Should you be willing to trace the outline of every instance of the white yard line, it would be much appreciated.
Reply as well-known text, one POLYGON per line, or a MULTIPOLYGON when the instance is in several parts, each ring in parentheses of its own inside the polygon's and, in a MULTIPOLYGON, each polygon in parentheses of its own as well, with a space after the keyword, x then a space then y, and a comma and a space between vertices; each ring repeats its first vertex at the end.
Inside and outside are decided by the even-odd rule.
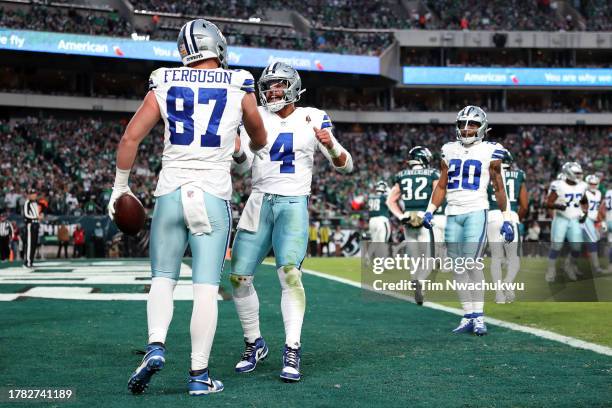
MULTIPOLYGON (((526 326, 493 318, 487 316, 486 320, 487 324, 491 324, 513 330, 530 334, 553 341, 565 344, 573 347, 592 351, 603 355, 612 356, 612 348, 605 346, 592 343, 568 336, 563 335, 550 331, 526 326)), ((366 290, 373 290, 372 288, 364 287, 360 283, 313 270, 303 268, 302 271, 307 274, 330 280, 366 290)), ((463 310, 431 302, 425 302, 422 306, 443 311, 457 315, 463 315, 463 310)), ((414 301, 412 297, 391 293, 383 293, 383 294, 407 301, 414 301)))

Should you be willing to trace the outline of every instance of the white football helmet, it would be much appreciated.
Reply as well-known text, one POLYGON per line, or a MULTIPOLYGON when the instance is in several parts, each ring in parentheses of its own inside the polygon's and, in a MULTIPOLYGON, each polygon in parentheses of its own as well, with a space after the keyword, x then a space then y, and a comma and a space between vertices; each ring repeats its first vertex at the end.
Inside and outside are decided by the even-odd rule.
POLYGON ((486 114, 480 107, 469 105, 458 112, 456 123, 456 130, 457 140, 461 142, 464 145, 469 145, 474 143, 474 142, 483 140, 489 130, 488 127, 488 123, 486 114), (461 134, 463 130, 468 130, 470 124, 475 124, 478 126, 475 136, 465 137, 461 134))
POLYGON ((561 170, 567 180, 574 182, 581 181, 583 177, 583 173, 582 168, 580 164, 576 162, 568 162, 563 165, 561 170))

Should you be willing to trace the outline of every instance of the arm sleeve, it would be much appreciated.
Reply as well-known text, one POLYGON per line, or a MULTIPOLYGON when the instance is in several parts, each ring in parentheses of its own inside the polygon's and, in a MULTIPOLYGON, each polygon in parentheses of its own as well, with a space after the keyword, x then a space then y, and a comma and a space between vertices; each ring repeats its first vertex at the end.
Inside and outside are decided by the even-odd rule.
POLYGON ((319 149, 326 158, 335 169, 341 173, 346 174, 351 173, 353 169, 353 163, 351 154, 342 146, 332 134, 331 137, 333 141, 334 145, 338 146, 341 152, 345 153, 347 157, 345 165, 341 167, 336 166, 333 162, 333 160, 327 150, 321 143, 317 142, 319 149))

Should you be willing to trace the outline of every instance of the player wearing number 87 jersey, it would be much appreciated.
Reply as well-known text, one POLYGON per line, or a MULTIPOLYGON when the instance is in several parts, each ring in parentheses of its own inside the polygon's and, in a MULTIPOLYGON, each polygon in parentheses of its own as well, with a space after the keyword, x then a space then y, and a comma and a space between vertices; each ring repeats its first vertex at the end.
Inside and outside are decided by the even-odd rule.
MULTIPOLYGON (((465 271, 454 272, 454 278, 459 283, 481 283, 484 279, 481 263, 475 261, 481 257, 486 243, 487 234, 486 229, 489 204, 487 194, 489 182, 493 183, 497 202, 503 213, 504 222, 500 231, 506 242, 512 241, 514 237, 501 168, 501 161, 506 151, 499 143, 482 141, 488 132, 488 121, 485 113, 480 107, 468 106, 458 112, 456 126, 457 141, 445 144, 442 148, 442 157, 439 180, 424 218, 424 226, 432 228, 433 213, 447 197, 447 222, 445 233, 449 256, 464 262, 465 271), (475 263, 468 267, 467 262, 470 258, 475 263)), ((484 291, 459 289, 458 294, 465 314, 455 332, 482 335, 487 333, 483 315, 484 303, 484 291)))
MULTIPOLYGON (((272 247, 276 258, 276 265, 282 291, 281 306, 286 335, 281 378, 287 381, 300 381, 300 345, 301 329, 305 308, 305 295, 301 280, 301 265, 306 253, 308 238, 308 218, 307 205, 311 187, 314 155, 319 149, 335 169, 342 173, 352 172, 352 160, 350 155, 331 134, 332 125, 329 117, 325 112, 315 108, 294 107, 302 92, 300 76, 295 69, 283 62, 276 62, 265 68, 258 83, 262 105, 259 109, 268 133, 267 154, 259 154, 252 158, 252 192, 241 216, 233 248, 231 281, 233 285, 234 301, 244 332, 246 349, 236 367, 236 372, 248 372, 254 370, 257 363, 269 353, 259 329, 259 302, 253 284, 255 270, 272 247)), ((241 138, 246 138, 245 132, 241 132, 241 138)))
POLYGON ((165 340, 173 312, 173 290, 177 283, 186 246, 190 245, 193 255, 192 272, 194 303, 190 330, 192 342, 190 375, 188 385, 189 395, 202 395, 223 391, 223 383, 209 378, 208 361, 217 324, 217 292, 231 230, 231 215, 229 205, 231 190, 230 168, 235 147, 237 129, 241 121, 250 132, 252 149, 261 149, 266 143, 266 134, 254 94, 254 80, 248 72, 227 70, 227 43, 216 25, 199 18, 184 25, 178 37, 178 49, 185 66, 180 68, 161 68, 151 74, 148 95, 128 125, 117 150, 117 165, 115 183, 108 207, 110 217, 114 216, 114 202, 123 194, 132 194, 128 185, 128 177, 137 153, 139 144, 161 117, 165 126, 162 168, 155 193, 156 200, 151 227, 150 242, 152 281, 147 303, 148 343, 143 361, 130 377, 127 387, 135 394, 144 392, 154 374, 163 368, 165 361, 165 340))

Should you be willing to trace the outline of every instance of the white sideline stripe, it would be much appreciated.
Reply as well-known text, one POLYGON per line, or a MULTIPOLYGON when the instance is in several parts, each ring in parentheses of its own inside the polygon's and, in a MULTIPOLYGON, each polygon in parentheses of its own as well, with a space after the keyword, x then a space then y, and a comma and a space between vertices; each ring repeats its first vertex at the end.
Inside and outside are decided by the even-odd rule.
MULTIPOLYGON (((589 350, 603 355, 612 356, 612 348, 605 346, 592 343, 546 330, 526 326, 493 318, 487 317, 486 322, 494 325, 529 334, 571 346, 571 347, 589 350)), ((361 284, 357 282, 316 271, 302 268, 302 272, 311 275, 341 283, 358 288, 363 288, 361 284)), ((463 310, 431 302, 425 302, 422 306, 462 316, 463 310)), ((415 302, 411 297, 397 294, 383 293, 383 294, 400 299, 415 302)), ((270 263, 264 263, 268 265, 275 265, 270 263)), ((373 289, 366 288, 368 291, 373 289)))

